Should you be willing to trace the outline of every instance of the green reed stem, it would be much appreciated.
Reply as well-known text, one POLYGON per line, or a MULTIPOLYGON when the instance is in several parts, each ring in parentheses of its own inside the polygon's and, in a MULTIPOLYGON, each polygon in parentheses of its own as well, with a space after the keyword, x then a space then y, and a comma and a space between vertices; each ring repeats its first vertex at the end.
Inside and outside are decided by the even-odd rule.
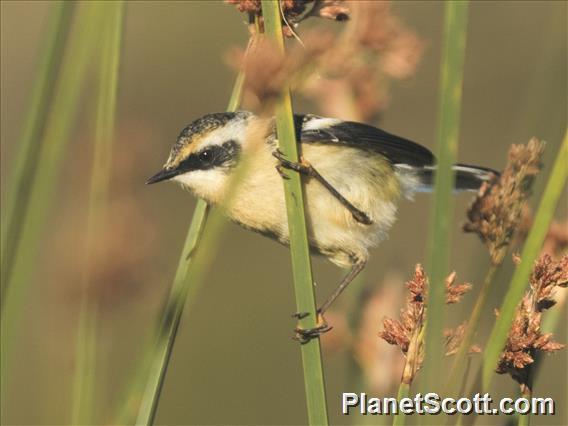
POLYGON ((91 306, 86 295, 83 294, 77 324, 77 338, 75 350, 75 370, 72 389, 71 424, 75 425, 84 424, 96 424, 93 422, 95 393, 97 346, 97 328, 98 312, 95 306, 91 306))
MULTIPOLYGON (((529 413, 525 414, 518 414, 517 416, 518 426, 529 426, 531 417, 530 414, 530 410, 529 413)), ((524 386, 521 395, 524 398, 531 400, 532 396, 532 391, 530 387, 528 386, 524 386)))
POLYGON ((104 3, 101 31, 98 79, 98 92, 96 102, 96 119, 93 162, 92 166, 88 210, 86 237, 85 258, 83 263, 82 294, 77 333, 76 364, 73 391, 72 424, 92 424, 97 423, 94 418, 96 369, 97 365, 97 325, 98 311, 97 300, 90 300, 90 287, 99 283, 92 283, 92 266, 91 259, 94 254, 97 235, 104 231, 104 220, 103 213, 106 205, 112 162, 111 156, 114 137, 115 119, 124 5, 122 1, 104 3))
POLYGON ((451 200, 455 178, 452 167, 456 159, 458 145, 464 60, 465 53, 468 6, 468 1, 452 2, 445 2, 445 17, 440 89, 439 119, 436 151, 438 160, 437 170, 435 176, 435 187, 429 239, 428 253, 430 280, 428 303, 428 319, 425 332, 425 355, 423 371, 424 376, 423 389, 429 393, 440 387, 441 365, 444 354, 443 332, 445 312, 445 278, 449 271, 450 229, 453 207, 451 200))
POLYGON ((58 78, 53 100, 49 108, 49 116, 41 144, 37 143, 33 148, 40 151, 30 189, 30 193, 26 210, 21 213, 21 229, 19 241, 14 247, 13 264, 8 282, 10 289, 2 315, 1 327, 2 343, 0 347, 2 366, 2 395, 6 394, 4 389, 8 368, 8 353, 12 348, 19 326, 19 317, 37 260, 39 243, 44 225, 54 199, 56 182, 65 155, 70 132, 75 121, 76 114, 79 109, 78 102, 87 70, 87 65, 96 45, 102 4, 97 2, 84 2, 79 5, 78 14, 74 23, 73 35, 67 48, 58 78))
MULTIPOLYGON (((410 384, 405 382, 401 381, 398 390, 397 397, 397 401, 401 401, 404 398, 408 398, 410 394, 410 384)), ((406 421, 406 414, 399 413, 393 416, 393 421, 392 426, 401 426, 405 425, 406 421)))
POLYGON ((11 175, 8 180, 9 184, 5 191, 6 201, 3 205, 3 211, 1 227, 0 268, 1 279, 0 288, 0 305, 3 310, 15 255, 21 234, 24 216, 27 210, 33 181, 40 155, 39 142, 44 131, 49 113, 50 104, 55 88, 55 82, 61 66, 64 49, 71 25, 71 20, 75 6, 75 2, 53 2, 48 19, 46 31, 42 46, 39 50, 39 60, 37 66, 37 70, 25 116, 22 132, 17 144, 18 151, 14 160, 11 175))
MULTIPOLYGON (((290 236, 290 243, 297 312, 309 312, 309 315, 300 321, 300 326, 304 328, 312 328, 316 326, 316 306, 306 226, 304 207, 304 199, 300 175, 296 172, 287 172, 289 179, 284 181, 285 194, 290 236)), ((323 370, 319 337, 309 341, 301 346, 309 425, 323 425, 328 423, 323 370)), ((298 161, 298 150, 293 115, 291 97, 289 91, 285 91, 277 107, 276 116, 277 134, 280 148, 284 155, 292 161, 298 161)), ((276 41, 280 49, 284 52, 284 44, 281 25, 280 3, 268 0, 262 0, 262 7, 267 35, 276 41)))
MULTIPOLYGON (((196 259, 197 252, 210 252, 199 245, 200 243, 208 216, 209 206, 205 201, 200 199, 197 203, 180 258, 170 293, 164 309, 162 323, 159 328, 157 339, 150 361, 149 374, 142 397, 137 416, 136 425, 150 425, 154 423, 160 396, 176 336, 186 300, 191 299, 202 283, 206 264, 203 260, 204 256, 200 256, 196 259)), ((244 80, 244 76, 241 72, 238 76, 233 89, 227 110, 235 111, 240 104, 244 80)), ((218 241, 218 234, 214 237, 208 238, 209 246, 215 245, 212 240, 218 241)), ((132 393, 136 393, 137 385, 132 388, 132 393)), ((217 225, 214 229, 221 229, 217 225)), ((146 370, 142 374, 146 375, 146 370)))
POLYGON ((533 224, 521 253, 521 262, 515 270, 501 308, 500 313, 490 335, 483 359, 482 380, 483 390, 487 390, 491 383, 500 354, 506 342, 508 332, 517 306, 520 302, 535 261, 539 253, 547 233, 559 199, 568 176, 568 130, 567 130, 539 205, 533 224))

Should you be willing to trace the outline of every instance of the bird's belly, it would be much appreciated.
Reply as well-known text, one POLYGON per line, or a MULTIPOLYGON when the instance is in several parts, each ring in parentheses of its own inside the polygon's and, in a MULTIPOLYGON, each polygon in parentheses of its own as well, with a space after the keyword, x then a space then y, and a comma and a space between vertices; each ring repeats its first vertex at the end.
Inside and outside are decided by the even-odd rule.
MULTIPOLYGON (((305 156, 336 189, 357 208, 365 212, 374 223, 370 225, 365 225, 356 221, 348 210, 326 189, 314 179, 303 177, 305 183, 305 202, 309 241, 312 251, 322 254, 339 266, 348 267, 359 261, 368 259, 368 248, 376 245, 385 237, 395 218, 399 190, 398 181, 392 182, 386 179, 397 179, 386 174, 383 180, 369 182, 369 178, 378 178, 372 173, 353 173, 358 170, 351 165, 351 170, 343 172, 337 169, 338 162, 332 158, 324 161, 318 156, 316 150, 304 149, 305 156), (333 179, 339 174, 343 179, 333 179), (334 169, 330 169, 328 164, 333 165, 334 169)), ((228 212, 232 219, 247 228, 276 239, 284 244, 289 244, 289 233, 282 179, 273 167, 266 167, 266 163, 261 167, 254 167, 242 184, 233 204, 228 212)))

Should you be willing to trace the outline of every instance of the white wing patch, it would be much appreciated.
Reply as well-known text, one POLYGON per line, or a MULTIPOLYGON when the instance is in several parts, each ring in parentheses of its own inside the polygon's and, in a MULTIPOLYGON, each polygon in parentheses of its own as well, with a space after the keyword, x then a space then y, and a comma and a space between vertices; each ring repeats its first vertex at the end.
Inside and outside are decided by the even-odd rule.
POLYGON ((320 117, 314 117, 305 122, 302 127, 305 130, 316 130, 325 129, 333 126, 340 123, 341 121, 340 119, 320 117))

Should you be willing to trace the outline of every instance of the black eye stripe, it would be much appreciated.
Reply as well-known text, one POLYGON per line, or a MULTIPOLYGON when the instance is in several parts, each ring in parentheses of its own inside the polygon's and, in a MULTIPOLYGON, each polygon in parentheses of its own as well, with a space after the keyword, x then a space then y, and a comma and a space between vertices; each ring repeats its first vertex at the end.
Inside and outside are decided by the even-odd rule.
POLYGON ((221 145, 215 145, 209 146, 198 152, 192 154, 182 161, 177 168, 181 171, 202 170, 206 170, 217 167, 231 167, 236 164, 240 150, 240 147, 237 142, 233 140, 229 140, 221 145))
POLYGON ((193 154, 192 154, 180 162, 178 166, 175 168, 177 169, 181 172, 189 171, 198 169, 200 164, 199 159, 193 154))
POLYGON ((235 161, 237 160, 240 153, 240 145, 234 140, 230 140, 223 143, 222 146, 227 156, 231 158, 231 159, 235 161))

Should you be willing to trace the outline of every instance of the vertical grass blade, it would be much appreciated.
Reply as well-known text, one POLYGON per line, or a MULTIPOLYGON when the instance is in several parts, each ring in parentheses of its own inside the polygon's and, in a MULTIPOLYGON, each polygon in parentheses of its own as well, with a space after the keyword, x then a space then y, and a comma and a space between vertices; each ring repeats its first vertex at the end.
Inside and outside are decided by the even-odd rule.
POLYGON ((175 274, 174 281, 164 311, 162 322, 159 328, 159 334, 157 338, 156 347, 151 359, 149 373, 143 394, 136 421, 136 425, 152 425, 154 421, 163 384, 181 317, 189 288, 192 284, 191 280, 186 279, 192 258, 187 255, 196 249, 203 232, 208 213, 209 207, 205 201, 198 200, 175 274))
POLYGON ((425 332, 425 358, 423 370, 425 391, 432 392, 438 387, 444 351, 443 333, 445 310, 445 278, 449 272, 450 230, 453 208, 451 200, 455 177, 451 167, 456 161, 459 131, 464 59, 465 54, 468 1, 452 1, 445 3, 445 17, 440 89, 439 119, 436 149, 438 164, 435 180, 434 202, 431 219, 428 254, 430 281, 428 301, 428 319, 425 332))
POLYGON ((489 389, 500 354, 505 344, 510 326, 514 316, 514 312, 527 286, 527 283, 535 261, 539 253, 547 233, 559 199, 568 177, 568 130, 567 130, 538 208, 533 225, 527 238, 521 254, 521 262, 515 270, 501 308, 500 313, 490 335, 487 347, 484 353, 482 375, 482 386, 484 390, 489 389))
MULTIPOLYGON (((531 418, 530 411, 528 413, 524 414, 517 414, 517 425, 520 426, 529 426, 531 418)), ((528 387, 524 387, 523 391, 521 393, 521 397, 526 399, 530 401, 532 398, 532 392, 530 388, 528 387)))
POLYGON ((2 344, 0 349, 2 365, 2 395, 5 395, 5 382, 8 370, 8 353, 12 348, 18 328, 19 315, 28 289, 38 253, 38 244, 44 224, 54 198, 56 181, 65 155, 69 135, 77 113, 79 96, 86 75, 88 60, 95 47, 98 34, 100 11, 101 4, 97 2, 83 2, 78 7, 78 14, 74 22, 73 35, 67 48, 50 108, 48 121, 41 144, 37 143, 33 148, 40 151, 33 180, 30 189, 30 195, 26 210, 21 213, 21 232, 19 241, 15 248, 12 271, 9 279, 10 291, 6 296, 5 307, 3 311, 1 324, 2 344))
MULTIPOLYGON (((398 389, 397 400, 400 401, 405 398, 410 398, 410 384, 402 381, 401 382, 398 389)), ((406 423, 406 415, 402 413, 398 413, 393 416, 393 421, 392 426, 404 426, 406 423)))
POLYGON ((4 212, 1 225, 0 269, 1 273, 0 294, 0 305, 3 310, 15 253, 22 229, 24 214, 27 209, 31 190, 31 185, 37 165, 40 151, 36 144, 40 140, 46 124, 51 99, 53 95, 56 80, 62 61, 64 49, 71 25, 71 20, 75 6, 74 2, 52 2, 47 25, 46 34, 39 52, 40 57, 28 107, 25 116, 22 132, 17 145, 18 149, 6 192, 6 198, 3 208, 4 212))
POLYGON ((89 304, 86 296, 83 296, 77 324, 77 337, 75 353, 75 373, 73 379, 71 413, 71 424, 75 425, 84 424, 97 424, 93 421, 94 409, 93 411, 94 403, 96 372, 97 336, 97 309, 89 304))
MULTIPOLYGON (((316 327, 316 307, 304 209, 304 201, 300 176, 298 172, 291 172, 287 175, 291 178, 284 181, 287 211, 290 234, 290 245, 292 257, 292 265, 297 311, 310 313, 300 322, 301 327, 308 328, 316 327)), ((328 423, 321 352, 319 339, 313 339, 301 346, 307 407, 309 424, 314 425, 323 425, 328 423)), ((277 108, 276 122, 279 147, 286 157, 292 161, 298 161, 298 150, 296 140, 290 92, 285 90, 277 108)), ((280 2, 262 0, 262 7, 265 23, 266 33, 276 41, 280 49, 284 50, 284 44, 281 25, 280 2)))
POLYGON ((124 5, 122 1, 104 3, 101 29, 99 67, 97 79, 98 89, 96 100, 96 116, 94 150, 89 196, 86 243, 83 265, 82 288, 82 302, 80 307, 77 336, 75 372, 71 424, 96 424, 95 414, 95 389, 97 361, 97 326, 98 310, 97 301, 90 299, 90 287, 97 284, 92 281, 92 266, 91 259, 94 254, 97 236, 104 231, 104 211, 106 204, 112 161, 111 156, 114 137, 115 119, 124 5))
MULTIPOLYGON (((197 249, 203 233, 209 212, 209 206, 204 200, 198 200, 176 271, 173 284, 167 301, 164 310, 162 323, 159 328, 157 340, 149 362, 149 376, 146 376, 146 369, 141 373, 147 377, 136 421, 136 425, 152 425, 154 421, 163 384, 186 300, 188 296, 194 294, 202 281, 202 274, 203 268, 193 255, 197 249), (189 268, 194 264, 196 268, 189 268)), ((235 111, 240 104, 244 79, 244 74, 240 73, 237 78, 228 106, 228 111, 235 111)), ((133 386, 132 393, 137 392, 137 385, 133 386)), ((126 416, 122 413, 121 418, 126 416)))

